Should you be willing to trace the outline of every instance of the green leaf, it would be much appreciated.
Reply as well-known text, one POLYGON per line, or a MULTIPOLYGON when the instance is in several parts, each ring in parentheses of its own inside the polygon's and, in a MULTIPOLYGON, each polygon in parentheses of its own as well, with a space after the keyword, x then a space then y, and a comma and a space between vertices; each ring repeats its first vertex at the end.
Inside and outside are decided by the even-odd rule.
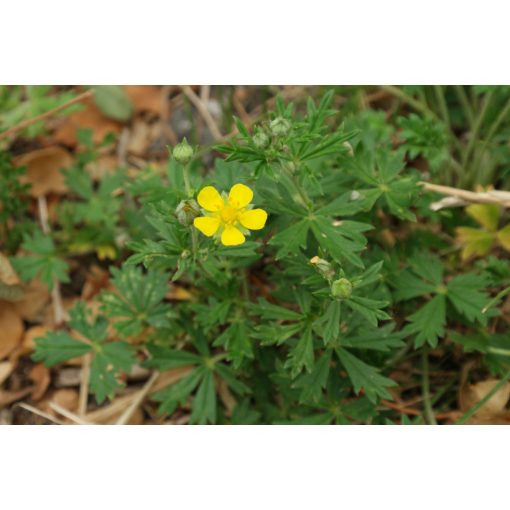
POLYGON ((307 327, 300 339, 290 353, 287 361, 285 367, 291 369, 291 376, 296 377, 304 367, 310 373, 314 365, 313 335, 311 327, 307 327))
POLYGON ((360 390, 364 389, 366 396, 371 403, 376 403, 378 398, 392 399, 391 395, 386 388, 396 386, 394 381, 379 374, 377 369, 367 364, 346 350, 341 348, 336 351, 338 356, 349 376, 353 385, 354 390, 358 395, 360 390))
POLYGON ((478 322, 484 326, 487 322, 487 316, 481 312, 489 300, 486 293, 481 290, 486 288, 487 283, 484 276, 471 273, 460 275, 452 279, 448 284, 448 298, 456 309, 469 320, 473 322, 478 322))
POLYGON ((269 303, 267 300, 260 298, 257 304, 251 304, 249 307, 251 312, 265 319, 270 319, 296 321, 303 319, 303 315, 283 307, 269 303))
POLYGON ((302 390, 299 398, 300 402, 311 402, 315 403, 319 401, 322 395, 322 391, 326 386, 326 385, 330 371, 331 355, 331 350, 327 350, 322 355, 314 366, 312 371, 308 374, 304 374, 295 382, 294 387, 303 389, 302 390))
POLYGON ((377 300, 353 295, 348 299, 344 300, 345 304, 353 310, 364 316, 372 326, 377 326, 379 320, 388 320, 392 318, 385 312, 381 309, 388 305, 388 301, 377 300))
POLYGON ((355 252, 361 251, 367 241, 361 242, 352 240, 353 234, 340 227, 342 226, 335 227, 330 219, 322 216, 314 216, 313 220, 311 224, 312 231, 320 246, 336 260, 339 262, 346 260, 358 267, 363 267, 360 257, 355 252))
POLYGON ((423 346, 427 342, 432 347, 437 347, 438 339, 444 336, 446 320, 446 300, 444 295, 437 295, 416 312, 406 319, 411 322, 404 330, 406 334, 415 333, 415 348, 423 346))
POLYGON ((99 297, 102 304, 102 309, 109 318, 115 318, 114 328, 126 337, 135 336, 141 333, 144 327, 150 326, 161 328, 169 326, 169 322, 172 315, 169 305, 163 302, 168 291, 168 277, 163 273, 153 270, 143 273, 140 268, 128 265, 119 270, 115 267, 111 268, 112 280, 116 292, 103 291, 99 297))
POLYGON ((411 299, 431 293, 436 292, 436 287, 433 285, 424 281, 409 270, 403 270, 393 278, 392 282, 395 287, 394 296, 397 302, 411 299))
POLYGON ((122 372, 126 373, 130 371, 135 361, 134 355, 130 345, 125 342, 111 342, 113 343, 104 344, 96 354, 91 364, 90 377, 90 388, 94 393, 99 404, 100 404, 107 398, 112 399, 116 391, 124 386, 124 383, 119 380, 119 373, 122 372))
POLYGON ((211 370, 207 370, 204 375, 192 404, 192 411, 190 419, 190 423, 204 424, 209 423, 215 423, 216 419, 216 395, 214 385, 213 373, 211 370))
POLYGON ((395 326, 391 323, 377 329, 360 333, 358 335, 342 337, 341 344, 343 347, 347 347, 359 349, 367 349, 387 352, 392 348, 396 348, 404 346, 406 344, 401 340, 405 335, 401 332, 394 332, 393 330, 395 326))
POLYGON ((195 354, 186 351, 182 351, 154 345, 148 345, 147 348, 152 357, 145 362, 145 366, 158 369, 163 371, 186 366, 199 364, 201 362, 201 358, 195 354))
POLYGON ((435 256, 428 253, 424 253, 422 254, 416 254, 410 259, 410 263, 414 272, 425 280, 437 286, 441 285, 443 282, 443 266, 440 260, 435 256))
POLYGON ((321 320, 324 325, 323 330, 323 337, 324 343, 326 346, 338 338, 340 331, 341 305, 341 301, 335 300, 330 302, 326 311, 321 320))
POLYGON ((227 359, 232 362, 235 369, 239 368, 245 358, 254 358, 253 351, 250 339, 248 335, 245 323, 243 322, 236 321, 227 328, 213 343, 214 346, 223 346, 227 352, 227 359))
POLYGON ((169 414, 173 413, 179 404, 184 405, 189 396, 199 384, 203 377, 205 368, 202 366, 196 368, 186 375, 176 383, 156 393, 153 397, 155 401, 160 402, 159 412, 164 412, 169 414))
POLYGON ((67 333, 63 331, 47 332, 44 336, 35 339, 35 351, 31 358, 35 361, 43 361, 47 368, 63 362, 83 355, 91 351, 92 346, 88 344, 73 338, 67 333))
POLYGON ((308 232, 310 225, 308 219, 304 219, 273 236, 269 243, 271 245, 280 247, 277 252, 275 258, 278 260, 285 257, 289 253, 296 254, 300 247, 305 247, 308 232))
POLYGON ((26 236, 22 246, 24 250, 35 253, 33 255, 21 256, 10 259, 15 270, 24 282, 34 279, 38 275, 51 291, 55 280, 66 283, 70 281, 68 274, 68 264, 56 256, 56 249, 52 238, 38 230, 36 230, 31 237, 26 236))
POLYGON ((131 117, 133 113, 133 107, 130 98, 121 86, 109 85, 104 86, 98 86, 94 87, 95 91, 94 96, 95 103, 104 115, 112 119, 122 122, 128 121, 131 117))

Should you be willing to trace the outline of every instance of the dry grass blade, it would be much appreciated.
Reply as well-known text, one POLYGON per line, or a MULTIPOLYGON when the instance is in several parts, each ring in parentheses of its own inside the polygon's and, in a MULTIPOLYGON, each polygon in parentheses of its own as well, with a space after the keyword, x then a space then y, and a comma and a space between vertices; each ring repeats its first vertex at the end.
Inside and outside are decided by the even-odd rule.
POLYGON ((183 86, 182 89, 183 92, 190 101, 197 109, 199 113, 204 120, 216 141, 220 140, 222 139, 222 135, 214 119, 208 109, 206 105, 195 93, 190 86, 183 86))
POLYGON ((71 100, 38 116, 28 120, 24 121, 0 134, 0 141, 8 138, 12 136, 26 128, 42 120, 44 120, 58 113, 75 104, 83 101, 93 96, 95 90, 91 89, 77 96, 71 100))
POLYGON ((160 373, 156 371, 152 375, 141 390, 137 394, 128 408, 124 412, 118 420, 116 424, 119 425, 123 425, 127 424, 137 409, 141 404, 150 391, 153 385, 154 385, 160 374, 160 373))

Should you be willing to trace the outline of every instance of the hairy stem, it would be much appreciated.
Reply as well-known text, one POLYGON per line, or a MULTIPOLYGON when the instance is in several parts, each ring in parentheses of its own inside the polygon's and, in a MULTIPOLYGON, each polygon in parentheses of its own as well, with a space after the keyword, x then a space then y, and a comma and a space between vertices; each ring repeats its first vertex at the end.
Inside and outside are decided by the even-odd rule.
POLYGON ((432 425, 436 425, 437 423, 434 413, 431 401, 429 381, 429 369, 428 352, 428 348, 424 347, 422 351, 422 390, 424 405, 424 410, 425 418, 428 424, 432 425))

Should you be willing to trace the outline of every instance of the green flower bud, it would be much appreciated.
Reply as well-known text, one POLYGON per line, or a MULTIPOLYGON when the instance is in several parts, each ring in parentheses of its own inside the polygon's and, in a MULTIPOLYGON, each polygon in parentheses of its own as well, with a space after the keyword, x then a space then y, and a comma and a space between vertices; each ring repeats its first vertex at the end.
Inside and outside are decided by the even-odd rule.
POLYGON ((319 256, 314 256, 309 262, 314 266, 318 273, 326 279, 330 280, 335 276, 335 272, 330 263, 327 261, 318 257, 319 256))
POLYGON ((350 281, 345 278, 340 278, 332 283, 331 288, 331 293, 333 297, 340 299, 347 299, 351 296, 352 292, 352 285, 350 281))
POLYGON ((269 126, 272 133, 275 137, 285 136, 290 132, 291 126, 290 122, 286 119, 282 117, 278 117, 270 122, 269 126))
POLYGON ((197 202, 193 199, 186 200, 182 200, 178 205, 175 211, 179 223, 185 226, 190 226, 195 218, 201 214, 200 208, 197 202))
POLYGON ((187 142, 186 138, 183 138, 182 142, 175 146, 172 152, 172 154, 176 161, 182 164, 186 164, 190 161, 193 156, 194 152, 193 148, 187 142))
POLYGON ((263 149, 269 146, 270 140, 268 136, 265 132, 261 131, 259 131, 253 136, 252 140, 255 146, 260 149, 263 149))

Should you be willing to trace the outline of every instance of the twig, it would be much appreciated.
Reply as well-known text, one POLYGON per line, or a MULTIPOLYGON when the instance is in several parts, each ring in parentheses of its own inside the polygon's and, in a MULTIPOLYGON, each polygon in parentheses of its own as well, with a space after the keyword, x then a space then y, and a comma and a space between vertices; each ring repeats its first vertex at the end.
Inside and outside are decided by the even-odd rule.
MULTIPOLYGON (((67 319, 63 306, 60 290, 60 282, 54 277, 53 284, 53 288, 51 293, 52 297, 54 312, 55 324, 58 325, 67 319)), ((47 235, 50 235, 50 230, 48 218, 48 213, 46 197, 42 196, 38 197, 38 205, 40 221, 43 232, 47 235)))
POLYGON ((53 410, 77 424, 82 425, 91 425, 91 423, 85 420, 76 414, 69 411, 55 402, 50 402, 49 405, 53 410))
POLYGON ((42 114, 31 119, 26 120, 7 130, 0 134, 0 141, 10 137, 18 132, 23 130, 28 127, 42 120, 44 120, 69 107, 75 104, 83 101, 93 96, 95 90, 91 89, 77 96, 71 100, 42 114))
POLYGON ((429 425, 437 425, 436 417, 435 417, 431 401, 430 393, 429 378, 429 368, 428 353, 428 349, 424 347, 422 350, 422 388, 423 400, 424 412, 425 418, 429 425))
POLYGON ((476 192, 440 185, 438 185, 426 182, 418 182, 426 190, 457 198, 465 202, 472 203, 483 203, 496 204, 505 207, 510 207, 510 192, 506 191, 493 190, 481 192, 476 192))
POLYGON ((51 415, 25 403, 19 403, 15 405, 19 407, 20 407, 47 420, 58 425, 64 425, 64 423, 51 415))
POLYGON ((78 415, 83 417, 87 413, 88 396, 90 373, 91 355, 92 354, 88 353, 84 355, 82 367, 80 377, 81 375, 79 398, 78 415))
POLYGON ((216 141, 222 139, 222 135, 214 119, 210 113, 206 105, 195 93, 190 86, 183 86, 182 89, 183 92, 190 101, 196 108, 206 123, 208 127, 216 141))
POLYGON ((160 374, 158 371, 155 371, 135 397, 130 405, 119 418, 116 423, 118 425, 123 425, 127 424, 136 410, 141 404, 150 391, 152 387, 158 378, 160 374))

